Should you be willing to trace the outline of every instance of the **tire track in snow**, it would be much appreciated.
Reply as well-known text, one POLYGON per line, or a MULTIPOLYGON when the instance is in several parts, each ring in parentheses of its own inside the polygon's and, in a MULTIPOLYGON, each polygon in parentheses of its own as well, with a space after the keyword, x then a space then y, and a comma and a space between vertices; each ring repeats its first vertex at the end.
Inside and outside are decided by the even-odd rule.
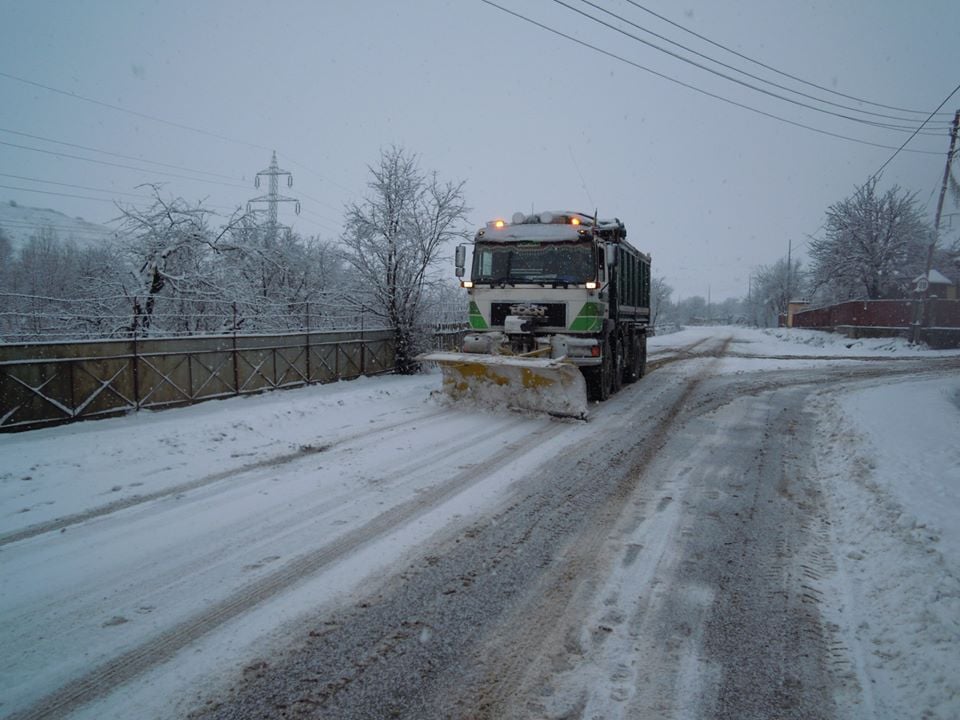
MULTIPOLYGON (((364 490, 353 488, 340 495, 295 503, 293 512, 273 513, 255 523, 245 516, 230 525, 216 527, 209 535, 191 538, 189 547, 168 548, 163 555, 177 560, 159 567, 151 565, 149 580, 136 580, 139 567, 124 565, 112 568, 109 576, 99 572, 69 587, 69 595, 49 596, 51 607, 39 609, 48 622, 69 623, 69 614, 84 617, 100 612, 101 587, 119 588, 131 572, 134 578, 125 595, 113 594, 113 605, 136 607, 147 602, 141 595, 145 586, 152 588, 178 586, 185 588, 195 582, 203 584, 203 577, 220 566, 236 562, 238 556, 268 557, 277 554, 277 545, 304 532, 309 537, 315 533, 314 528, 336 511, 341 514, 353 506, 376 502, 380 489, 364 490), (231 537, 229 545, 221 544, 219 537, 231 537), (53 604, 58 604, 65 610, 58 610, 53 604)), ((395 488, 430 473, 431 467, 475 445, 512 432, 528 420, 518 415, 507 417, 482 433, 462 435, 414 461, 384 468, 384 476, 389 476, 391 486, 395 488)), ((29 600, 22 603, 19 612, 6 615, 2 618, 16 628, 9 639, 13 642, 29 642, 29 628, 37 622, 32 617, 38 606, 29 600)), ((117 519, 121 526, 113 530, 113 542, 119 542, 131 520, 117 519)), ((364 450, 368 444, 336 443, 337 448, 364 450)), ((368 432, 357 435, 381 441, 376 432, 368 432)), ((183 506, 167 508, 166 512, 178 514, 184 512, 183 506)), ((217 488, 217 499, 235 487, 217 488)))
MULTIPOLYGON (((516 708, 516 701, 537 669, 537 659, 543 656, 549 647, 563 647, 570 628, 579 626, 580 618, 574 602, 577 592, 598 569, 597 559, 604 556, 603 548, 608 541, 610 529, 623 512, 630 496, 644 480, 646 470, 667 439, 674 425, 683 415, 689 400, 712 371, 712 364, 691 377, 657 424, 628 471, 622 475, 605 501, 592 515, 594 519, 569 547, 564 557, 545 572, 538 585, 538 592, 530 594, 530 605, 522 607, 497 634, 497 638, 509 638, 506 644, 498 641, 486 650, 480 663, 492 670, 461 702, 477 720, 497 720, 524 715, 530 708, 516 708)), ((729 343, 729 338, 721 343, 716 352, 723 355, 729 343)))
MULTIPOLYGON (((594 529, 577 538, 572 551, 545 575, 534 598, 498 631, 496 638, 480 662, 491 669, 481 685, 463 699, 461 707, 471 710, 470 717, 495 719, 536 716, 565 717, 599 717, 586 698, 568 707, 569 713, 550 714, 529 703, 545 687, 551 687, 551 676, 564 658, 580 653, 577 639, 583 624, 579 598, 593 582, 597 557, 602 557, 609 530, 617 516, 617 509, 608 505, 611 501, 623 504, 625 496, 616 493, 607 501, 597 524, 606 527, 606 532, 594 529)), ((673 403, 656 439, 650 442, 634 467, 637 488, 644 482, 642 476, 679 420, 706 414, 746 395, 757 395, 785 389, 821 386, 824 393, 847 382, 889 382, 890 377, 915 377, 919 369, 898 363, 879 367, 844 368, 797 377, 797 371, 778 373, 758 383, 756 374, 746 382, 731 382, 729 375, 714 381, 709 367, 699 373, 673 403)), ((773 579, 781 578, 794 593, 789 597, 808 610, 804 622, 796 621, 795 627, 814 648, 822 647, 822 637, 815 624, 814 614, 805 603, 812 602, 805 593, 803 565, 792 575, 779 566, 771 570, 773 579)), ((680 700, 692 701, 689 692, 711 668, 701 665, 699 657, 690 654, 676 672, 680 700)), ((710 587, 704 583, 696 582, 682 588, 686 611, 693 617, 703 618, 709 604, 707 595, 690 591, 710 587)), ((665 547, 659 543, 643 547, 647 563, 658 564, 665 547)), ((932 369, 929 360, 920 364, 923 372, 940 373, 945 366, 957 367, 958 359, 949 359, 932 369)), ((625 709, 625 717, 658 716, 663 707, 646 708, 635 716, 633 707, 625 709)), ((694 705, 681 705, 678 717, 687 717, 694 705)), ((676 620, 678 604, 668 607, 671 620, 676 620)), ((695 634, 683 639, 688 645, 700 642, 695 634)), ((722 356, 726 348, 717 351, 707 350, 704 355, 722 356)), ((626 485, 629 475, 618 483, 618 491, 626 485)), ((658 589, 653 588, 647 601, 655 597, 658 589)), ((621 669, 624 679, 629 676, 628 669, 621 669)), ((654 642, 664 639, 653 633, 654 642)), ((806 666, 808 676, 816 673, 806 666)), ((729 702, 730 686, 724 699, 729 702)), ((627 692, 614 700, 626 699, 627 692)), ((603 642, 603 627, 598 642, 603 642)), ((691 621, 689 627, 699 627, 691 621)))
MULTIPOLYGON (((514 615, 517 602, 526 605, 538 593, 542 577, 603 507, 624 473, 632 471, 634 450, 646 445, 687 382, 686 378, 669 376, 658 385, 639 383, 597 407, 590 423, 573 425, 571 435, 560 435, 552 442, 557 451, 518 481, 513 491, 496 510, 483 514, 465 528, 446 534, 348 607, 324 610, 305 620, 302 637, 284 652, 264 658, 263 664, 198 702, 188 717, 207 720, 274 717, 419 718, 477 717, 472 698, 459 699, 480 684, 484 672, 474 657, 495 634, 506 644, 513 640, 499 631, 514 615), (609 473, 601 473, 600 457, 608 457, 617 468, 609 473)), ((545 444, 528 435, 518 442, 545 444)))
MULTIPOLYGON (((466 468, 448 481, 420 493, 416 497, 395 506, 322 548, 305 554, 182 622, 107 662, 38 701, 31 707, 9 716, 8 720, 53 720, 64 717, 74 710, 108 693, 122 684, 167 661, 192 642, 347 556, 361 547, 382 539, 390 533, 428 513, 437 506, 485 479, 527 452, 530 443, 523 443, 511 448, 480 468, 466 468)), ((546 441, 572 427, 563 423, 552 423, 528 436, 538 444, 546 441)), ((490 436, 510 431, 512 423, 490 432, 490 436)))
POLYGON ((0 547, 51 532, 59 531, 74 525, 105 516, 140 505, 202 488, 232 477, 260 469, 283 466, 311 455, 327 452, 335 447, 350 443, 370 436, 408 426, 412 422, 431 420, 449 413, 448 408, 414 418, 410 418, 336 438, 328 442, 317 444, 302 445, 295 451, 238 466, 153 492, 116 500, 107 504, 0 535, 0 547))

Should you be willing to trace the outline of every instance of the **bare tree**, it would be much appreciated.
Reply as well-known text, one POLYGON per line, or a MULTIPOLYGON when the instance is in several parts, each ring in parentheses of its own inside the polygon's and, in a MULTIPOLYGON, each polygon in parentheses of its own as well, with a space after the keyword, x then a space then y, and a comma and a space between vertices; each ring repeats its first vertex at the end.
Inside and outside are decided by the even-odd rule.
POLYGON ((5 336, 14 334, 17 326, 16 317, 16 304, 13 292, 14 273, 13 268, 14 256, 11 242, 4 230, 0 227, 0 341, 5 336))
POLYGON ((425 288, 432 281, 431 272, 447 242, 466 237, 464 226, 467 209, 464 202, 463 183, 441 183, 434 173, 427 175, 420 170, 417 157, 397 146, 381 152, 379 164, 371 167, 370 196, 362 202, 349 205, 346 212, 344 242, 347 248, 345 259, 356 272, 358 280, 371 296, 371 311, 387 322, 394 334, 397 372, 408 374, 416 371, 416 328, 420 320, 425 288))
POLYGON ((671 303, 671 296, 673 292, 673 288, 667 284, 666 280, 663 276, 653 277, 651 284, 651 312, 650 323, 652 327, 656 328, 658 321, 662 322, 665 314, 664 310, 668 310, 671 303))
POLYGON ((765 326, 776 325, 779 316, 787 314, 790 299, 804 295, 807 279, 799 260, 792 260, 789 266, 786 259, 781 258, 769 266, 760 266, 754 270, 753 277, 750 313, 758 324, 765 326))
POLYGON ((913 277, 923 272, 925 252, 932 230, 924 221, 917 207, 915 195, 907 193, 894 186, 881 195, 877 191, 877 178, 871 178, 850 197, 833 205, 828 209, 824 238, 812 240, 809 248, 814 285, 833 300, 861 297, 872 299, 905 294, 913 277))
POLYGON ((0 280, 2 280, 8 271, 13 258, 12 242, 11 241, 2 227, 0 227, 0 280))
POLYGON ((79 248, 69 239, 63 243, 52 228, 41 229, 15 254, 7 237, 0 233, 0 333, 6 338, 77 337, 120 337, 132 334, 197 334, 228 330, 263 331, 301 330, 307 327, 345 327, 355 319, 332 290, 341 281, 343 262, 340 250, 316 238, 304 239, 290 230, 267 235, 255 215, 236 213, 223 219, 199 204, 162 196, 160 185, 148 185, 154 199, 145 207, 121 207, 120 228, 115 241, 79 248))
MULTIPOLYGON (((125 288, 134 309, 130 332, 151 331, 158 302, 165 297, 182 302, 177 317, 197 316, 197 306, 190 307, 191 312, 184 314, 182 304, 187 297, 194 302, 222 299, 222 293, 216 281, 215 268, 210 256, 236 247, 230 241, 232 232, 240 227, 245 217, 238 209, 218 231, 210 227, 212 212, 200 206, 191 207, 181 198, 167 200, 162 197, 160 186, 151 184, 154 201, 148 209, 122 208, 121 233, 127 240, 127 251, 133 267, 134 284, 129 288, 125 288)), ((197 328, 183 327, 181 331, 197 328)))
POLYGON ((278 232, 273 228, 248 221, 233 236, 233 248, 223 256, 220 269, 221 285, 239 305, 237 321, 246 330, 305 329, 309 303, 311 315, 324 314, 325 310, 318 301, 339 281, 337 267, 341 261, 330 244, 317 238, 304 238, 289 229, 278 232))

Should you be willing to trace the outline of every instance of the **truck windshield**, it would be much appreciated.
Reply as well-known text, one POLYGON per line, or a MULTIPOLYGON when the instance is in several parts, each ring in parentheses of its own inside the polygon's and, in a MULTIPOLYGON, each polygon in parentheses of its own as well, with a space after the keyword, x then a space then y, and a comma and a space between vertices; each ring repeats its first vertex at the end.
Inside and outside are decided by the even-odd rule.
POLYGON ((476 283, 507 284, 529 283, 538 284, 578 284, 596 279, 596 264, 591 243, 558 243, 531 242, 507 244, 479 244, 475 246, 473 258, 472 280, 476 283))

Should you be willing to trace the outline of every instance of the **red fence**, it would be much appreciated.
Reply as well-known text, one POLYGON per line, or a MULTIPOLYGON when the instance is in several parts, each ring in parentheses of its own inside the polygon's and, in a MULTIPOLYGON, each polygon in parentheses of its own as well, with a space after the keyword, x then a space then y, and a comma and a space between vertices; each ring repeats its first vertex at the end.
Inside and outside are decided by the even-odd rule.
MULTIPOLYGON (((921 300, 871 300, 869 301, 851 301, 830 306, 795 312, 793 316, 793 327, 829 329, 845 326, 897 328, 907 328, 914 324, 921 300)), ((954 300, 932 299, 928 301, 927 316, 923 324, 928 327, 943 327, 956 328, 960 327, 960 301, 954 300)))

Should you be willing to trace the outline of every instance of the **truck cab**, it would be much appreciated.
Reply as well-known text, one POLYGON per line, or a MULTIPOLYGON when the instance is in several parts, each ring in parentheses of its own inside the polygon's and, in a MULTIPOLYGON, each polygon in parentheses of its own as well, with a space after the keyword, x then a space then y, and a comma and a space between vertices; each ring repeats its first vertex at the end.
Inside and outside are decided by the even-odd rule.
MULTIPOLYGON (((510 223, 497 218, 475 233, 470 279, 460 279, 468 294, 470 331, 464 338, 463 353, 506 354, 562 359, 582 369, 591 397, 601 399, 642 375, 646 352, 646 330, 649 319, 650 258, 626 243, 626 228, 619 219, 603 220, 579 212, 563 211, 514 215, 510 223)), ((465 276, 465 246, 457 251, 457 275, 465 276)))

